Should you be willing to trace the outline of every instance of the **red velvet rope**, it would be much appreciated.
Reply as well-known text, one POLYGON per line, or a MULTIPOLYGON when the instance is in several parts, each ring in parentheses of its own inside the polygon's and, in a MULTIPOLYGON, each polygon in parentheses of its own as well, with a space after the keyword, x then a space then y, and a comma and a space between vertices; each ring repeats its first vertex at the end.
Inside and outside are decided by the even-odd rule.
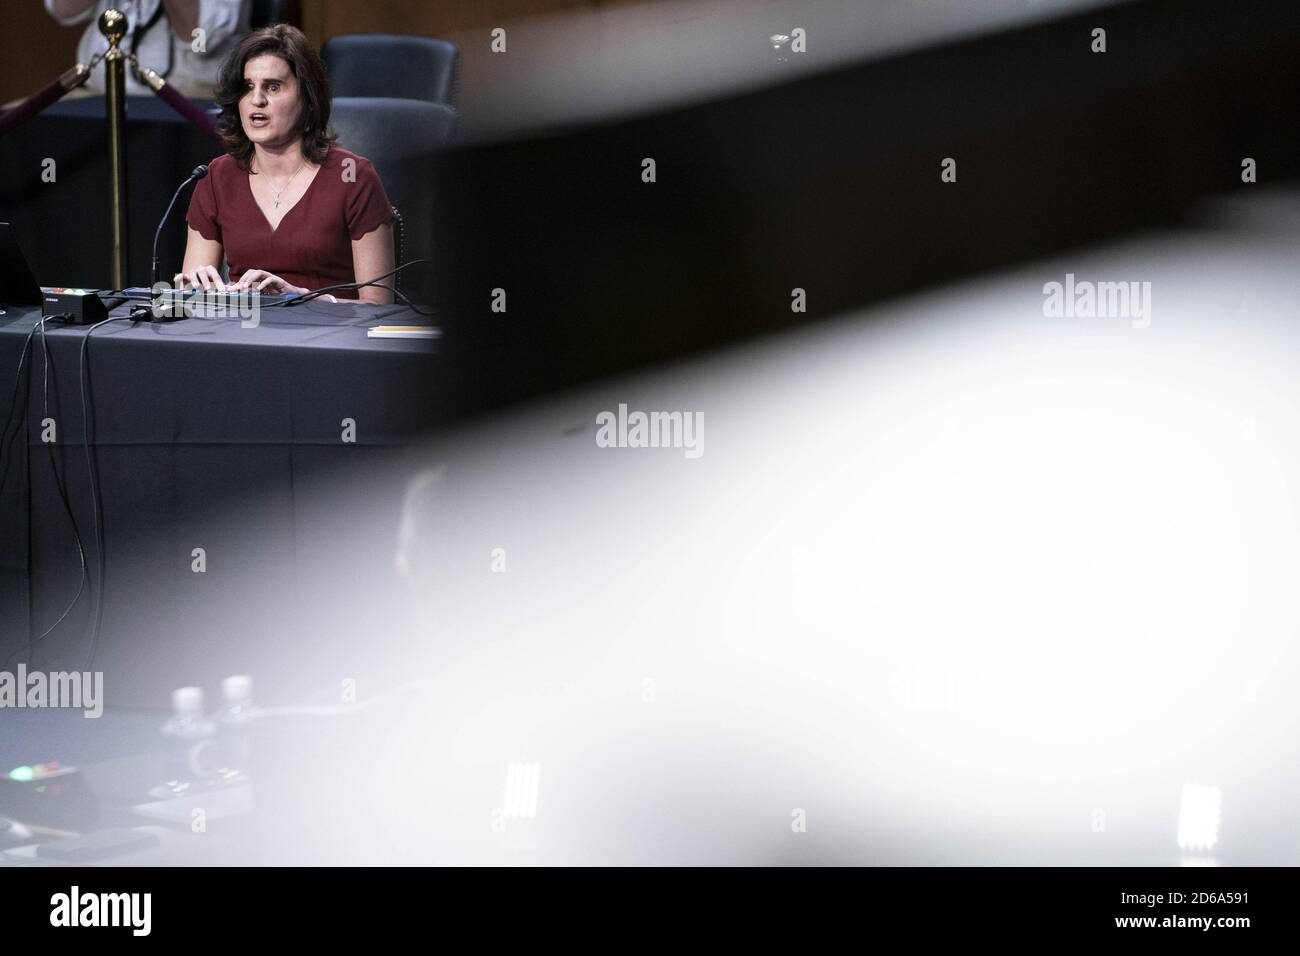
POLYGON ((29 97, 16 106, 0 114, 0 135, 7 133, 63 97, 68 91, 63 85, 61 79, 56 79, 37 93, 29 97))
POLYGON ((209 136, 219 145, 224 145, 213 119, 196 106, 173 86, 165 81, 162 86, 154 92, 180 114, 209 136))
MULTIPOLYGON (((61 78, 53 81, 44 88, 12 108, 0 113, 0 135, 7 133, 57 101, 69 92, 61 78)), ((196 106, 173 86, 164 80, 161 87, 155 91, 160 98, 219 145, 224 145, 213 119, 196 106)))

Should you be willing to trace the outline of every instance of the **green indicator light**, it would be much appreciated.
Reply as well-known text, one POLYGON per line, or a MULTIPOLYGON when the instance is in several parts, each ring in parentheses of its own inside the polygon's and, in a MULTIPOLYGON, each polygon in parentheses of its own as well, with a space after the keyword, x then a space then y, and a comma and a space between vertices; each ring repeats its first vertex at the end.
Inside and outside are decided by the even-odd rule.
POLYGON ((34 771, 32 767, 28 766, 20 766, 11 771, 9 774, 10 779, 20 782, 26 782, 34 779, 34 771))

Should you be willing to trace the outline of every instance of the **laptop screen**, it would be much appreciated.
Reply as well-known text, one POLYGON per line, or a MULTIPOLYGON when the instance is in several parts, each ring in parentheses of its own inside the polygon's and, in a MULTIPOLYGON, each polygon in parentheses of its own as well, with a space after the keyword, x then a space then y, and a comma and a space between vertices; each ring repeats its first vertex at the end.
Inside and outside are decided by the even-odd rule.
POLYGON ((9 223, 0 221, 0 303, 20 305, 40 305, 42 301, 41 289, 34 276, 14 237, 9 223))

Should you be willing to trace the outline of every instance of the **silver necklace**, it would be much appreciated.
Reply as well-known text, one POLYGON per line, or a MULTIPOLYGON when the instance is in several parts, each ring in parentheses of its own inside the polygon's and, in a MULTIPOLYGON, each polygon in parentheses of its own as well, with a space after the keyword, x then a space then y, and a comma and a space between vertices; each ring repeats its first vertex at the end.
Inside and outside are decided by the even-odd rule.
POLYGON ((306 165, 305 160, 281 189, 276 192, 274 204, 274 208, 278 209, 280 202, 280 197, 306 165))

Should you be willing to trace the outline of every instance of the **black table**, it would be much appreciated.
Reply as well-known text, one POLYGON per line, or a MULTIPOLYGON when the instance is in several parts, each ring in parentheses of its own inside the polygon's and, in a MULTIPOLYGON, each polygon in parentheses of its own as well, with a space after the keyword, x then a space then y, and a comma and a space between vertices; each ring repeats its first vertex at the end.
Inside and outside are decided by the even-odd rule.
MULTIPOLYGON (((96 667, 106 672, 106 697, 135 706, 165 706, 165 688, 239 672, 244 648, 290 635, 264 633, 265 609, 301 604, 304 639, 310 640, 313 599, 272 587, 247 571, 250 553, 293 567, 331 523, 331 514, 305 514, 296 494, 311 483, 346 475, 361 495, 392 495, 395 528, 402 494, 375 473, 443 417, 437 340, 367 339, 366 326, 430 322, 401 306, 312 303, 292 309, 266 309, 256 327, 243 327, 239 319, 198 318, 165 324, 113 322, 94 330, 49 324, 43 350, 39 329, 32 338, 16 402, 11 404, 20 354, 39 317, 38 309, 0 306, 0 418, 15 414, 3 448, 0 471, 8 470, 0 496, 0 656, 6 658, 52 625, 76 595, 81 578, 78 536, 89 585, 62 624, 33 650, 31 667, 81 670, 88 658, 92 588, 99 580, 90 470, 83 438, 81 355, 86 348, 90 436, 102 522, 105 580, 96 667), (232 508, 255 530, 232 528, 232 508), (53 420, 55 442, 42 441, 46 419, 53 420), (205 570, 197 572, 195 549, 201 549, 205 570)), ((311 589, 347 587, 345 569, 337 582, 312 580, 311 589)))

